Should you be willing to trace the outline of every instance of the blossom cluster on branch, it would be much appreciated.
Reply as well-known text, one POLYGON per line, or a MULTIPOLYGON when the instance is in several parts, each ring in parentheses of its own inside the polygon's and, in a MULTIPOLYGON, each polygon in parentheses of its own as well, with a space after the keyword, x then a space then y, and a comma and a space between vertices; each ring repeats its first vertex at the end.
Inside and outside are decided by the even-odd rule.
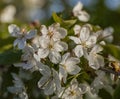
MULTIPOLYGON (((66 99, 83 99, 83 95, 86 99, 91 99, 99 99, 98 93, 100 89, 105 88, 111 94, 113 94, 113 88, 111 87, 114 82, 114 74, 108 69, 107 68, 111 67, 118 65, 118 68, 114 70, 116 71, 115 72, 119 71, 119 65, 120 62, 112 56, 111 55, 105 56, 104 53, 104 48, 103 46, 108 42, 112 42, 113 38, 112 34, 113 32, 113 28, 109 27, 103 30, 98 26, 95 27, 98 29, 94 29, 94 26, 85 22, 89 22, 90 16, 87 12, 83 10, 83 5, 79 2, 73 9, 73 13, 74 17, 78 19, 79 21, 73 24, 70 28, 66 28, 59 23, 60 22, 55 23, 51 23, 53 24, 49 26, 44 25, 40 25, 40 28, 32 29, 28 31, 24 28, 25 29, 20 29, 17 25, 13 24, 9 25, 8 29, 11 36, 15 37, 16 39, 14 42, 13 46, 18 48, 18 49, 22 50, 23 53, 21 57, 21 62, 17 63, 14 64, 15 67, 19 67, 32 72, 40 71, 39 72, 41 76, 39 81, 38 82, 38 88, 42 89, 43 90, 45 95, 49 96, 53 99, 59 99, 57 98, 66 99), (84 75, 88 75, 85 78, 84 75)), ((16 93, 16 92, 17 91, 18 96, 23 98, 24 95, 24 99, 28 99, 27 92, 23 83, 16 74, 12 74, 15 81, 14 80, 15 85, 13 87, 9 87, 10 92, 17 94, 16 93), (17 90, 13 92, 12 90, 17 90)))

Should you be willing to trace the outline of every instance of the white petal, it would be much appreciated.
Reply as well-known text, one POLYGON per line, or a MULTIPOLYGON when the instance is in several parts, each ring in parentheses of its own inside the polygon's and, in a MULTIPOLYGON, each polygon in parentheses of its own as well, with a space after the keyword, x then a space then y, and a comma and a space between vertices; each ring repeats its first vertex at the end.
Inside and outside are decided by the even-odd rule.
POLYGON ((14 37, 17 37, 17 33, 18 35, 20 33, 20 29, 17 25, 13 24, 12 24, 8 26, 8 30, 10 34, 14 37))
POLYGON ((16 46, 17 44, 19 49, 23 49, 24 48, 26 44, 26 40, 23 38, 21 39, 17 39, 15 40, 13 45, 16 46))
POLYGON ((74 6, 73 11, 74 16, 77 16, 79 11, 81 11, 83 7, 83 4, 80 2, 78 2, 76 6, 75 4, 75 8, 74 6))
POLYGON ((82 42, 83 40, 83 42, 87 40, 89 38, 90 34, 90 28, 87 26, 83 26, 81 29, 80 34, 80 38, 82 42))
POLYGON ((77 57, 79 57, 83 56, 84 52, 83 54, 83 47, 81 45, 77 45, 74 49, 74 52, 77 57))
POLYGON ((39 62, 37 62, 37 66, 39 67, 39 70, 42 75, 47 77, 48 75, 48 78, 51 74, 51 70, 48 66, 43 64, 39 62))
POLYGON ((37 35, 37 30, 30 30, 30 31, 26 33, 28 34, 24 36, 28 39, 32 39, 31 38, 35 37, 36 33, 37 35))
POLYGON ((80 34, 81 26, 79 25, 75 25, 73 29, 75 33, 75 35, 80 34))
POLYGON ((18 45, 18 43, 22 40, 20 39, 16 39, 13 44, 14 47, 18 45))
POLYGON ((104 49, 99 45, 95 45, 92 49, 90 53, 98 53, 104 49))
POLYGON ((79 20, 85 22, 89 21, 90 17, 91 16, 87 13, 88 12, 83 11, 79 12, 79 14, 77 16, 79 20))
POLYGON ((48 56, 49 52, 49 51, 50 50, 46 49, 39 48, 38 50, 38 54, 40 58, 46 58, 48 56))
POLYGON ((46 26, 45 25, 41 25, 41 31, 42 35, 47 35, 48 34, 48 30, 46 26))
POLYGON ((79 73, 81 69, 79 66, 75 65, 70 65, 72 66, 67 66, 67 68, 66 68, 68 73, 72 75, 79 73))
POLYGON ((70 57, 70 53, 66 53, 62 56, 62 60, 60 64, 65 64, 66 60, 70 57))
POLYGON ((65 42, 59 41, 55 43, 54 48, 55 50, 59 52, 66 51, 68 48, 68 46, 65 42))
POLYGON ((99 65, 102 67, 104 66, 104 58, 100 55, 98 55, 97 60, 99 65))
POLYGON ((22 68, 27 70, 32 68, 34 66, 30 63, 15 63, 14 66, 17 67, 22 67, 22 68))
POLYGON ((49 78, 48 78, 45 76, 41 77, 41 78, 38 82, 38 87, 40 88, 44 88, 44 86, 47 82, 49 78))
POLYGON ((81 44, 81 40, 78 38, 73 36, 69 36, 69 38, 75 42, 77 44, 81 44))
POLYGON ((43 48, 47 48, 48 47, 50 42, 50 38, 47 36, 40 36, 39 40, 40 42, 41 47, 43 48))
POLYGON ((59 77, 58 72, 53 69, 52 70, 53 72, 54 82, 56 85, 56 86, 58 92, 61 88, 61 85, 59 77))
POLYGON ((45 95, 52 95, 55 90, 55 85, 53 81, 53 80, 49 82, 46 86, 44 90, 45 95))
POLYGON ((85 94, 88 90, 88 85, 84 84, 79 84, 79 89, 81 94, 85 94))
POLYGON ((98 55, 95 56, 91 55, 90 54, 88 61, 89 59, 89 64, 91 68, 92 66, 92 68, 97 70, 98 69, 103 66, 104 66, 104 58, 102 56, 98 55))
POLYGON ((24 48, 26 44, 26 40, 24 39, 22 39, 18 44, 18 48, 21 49, 23 49, 24 48))
POLYGON ((58 28, 60 28, 60 24, 59 23, 55 23, 51 25, 50 25, 48 29, 50 32, 56 30, 58 28))
POLYGON ((84 47, 83 48, 83 54, 86 59, 87 59, 88 55, 88 49, 84 47))
POLYGON ((80 63, 80 59, 79 58, 71 57, 67 59, 66 64, 67 66, 74 65, 80 63))
POLYGON ((113 36, 112 35, 114 31, 115 30, 111 27, 109 27, 105 29, 102 34, 104 39, 109 42, 112 42, 113 40, 113 36))
POLYGON ((64 81, 62 82, 66 83, 67 73, 65 69, 65 68, 60 65, 59 68, 59 75, 60 81, 64 81))
POLYGON ((35 60, 39 62, 41 58, 38 54, 34 53, 36 54, 33 54, 33 55, 35 59, 35 60))
POLYGON ((86 43, 87 47, 89 47, 89 48, 96 44, 97 40, 96 36, 91 35, 86 43))
POLYGON ((56 64, 60 62, 61 61, 61 57, 60 53, 55 51, 51 51, 49 54, 49 57, 50 61, 56 64))
POLYGON ((67 34, 67 30, 63 28, 57 28, 53 36, 53 39, 58 40, 64 38, 65 38, 65 37, 67 34))

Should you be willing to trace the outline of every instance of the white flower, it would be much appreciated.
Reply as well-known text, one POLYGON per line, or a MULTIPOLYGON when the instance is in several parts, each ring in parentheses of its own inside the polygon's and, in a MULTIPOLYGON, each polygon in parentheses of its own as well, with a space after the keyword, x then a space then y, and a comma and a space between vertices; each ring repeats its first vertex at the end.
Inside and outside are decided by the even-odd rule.
POLYGON ((79 58, 71 57, 70 58, 70 53, 67 53, 62 56, 62 61, 60 62, 59 69, 59 74, 60 80, 64 82, 65 84, 66 82, 67 73, 68 74, 74 75, 80 72, 81 68, 77 65, 80 61, 79 58))
POLYGON ((28 99, 28 94, 27 96, 26 90, 24 84, 18 75, 17 75, 13 73, 12 74, 12 75, 14 79, 13 82, 14 84, 15 85, 7 88, 9 92, 13 93, 14 94, 18 95, 18 98, 21 99, 28 99))
POLYGON ((85 22, 89 21, 90 17, 88 13, 86 11, 82 10, 83 6, 84 5, 80 2, 78 2, 78 4, 73 8, 73 12, 74 16, 75 16, 81 21, 85 22))
POLYGON ((87 90, 87 86, 83 85, 84 84, 79 85, 76 79, 73 79, 70 83, 70 84, 67 89, 65 89, 64 93, 63 91, 62 99, 83 99, 82 95, 86 93, 87 90))
POLYGON ((111 27, 107 27, 109 28, 105 28, 104 30, 100 30, 95 33, 95 34, 99 40, 104 40, 110 42, 114 41, 113 40, 113 36, 112 35, 114 31, 115 30, 111 27))
MULTIPOLYGON (((22 67, 24 69, 28 70, 29 69, 33 69, 34 68, 35 70, 36 66, 35 68, 36 64, 36 61, 34 57, 35 52, 33 47, 29 46, 25 46, 25 48, 23 50, 23 55, 21 57, 22 62, 18 63, 15 63, 14 66, 18 67, 22 67)), ((39 60, 40 62, 40 59, 39 60)))
POLYGON ((15 6, 11 5, 8 5, 8 6, 4 8, 0 14, 0 21, 3 23, 9 23, 13 21, 14 19, 14 15, 15 17, 16 10, 15 6))
POLYGON ((74 52, 77 57, 80 57, 84 55, 86 58, 88 53, 87 50, 87 49, 93 47, 95 45, 97 37, 89 33, 92 33, 90 31, 90 27, 87 25, 86 25, 82 27, 78 25, 75 25, 74 30, 76 36, 77 33, 78 37, 72 36, 69 37, 70 39, 74 41, 77 45, 74 49, 74 52))
POLYGON ((109 76, 107 76, 105 72, 100 70, 99 70, 97 71, 96 72, 97 76, 94 80, 91 85, 91 92, 94 94, 98 94, 99 90, 100 89, 105 88, 105 90, 112 94, 113 94, 114 90, 113 91, 112 84, 113 84, 112 81, 109 76))
POLYGON ((48 56, 51 62, 55 63, 56 65, 59 61, 60 63, 61 57, 61 56, 59 52, 66 51, 68 49, 68 45, 66 43, 59 40, 58 41, 54 41, 52 38, 51 40, 49 36, 41 36, 39 40, 40 40, 40 44, 41 46, 38 50, 38 54, 40 58, 46 58, 48 56))
POLYGON ((16 37, 18 38, 14 41, 14 46, 18 45, 19 50, 20 49, 23 49, 24 48, 26 44, 26 40, 29 39, 33 38, 35 36, 37 32, 36 30, 31 30, 27 32, 23 29, 22 32, 19 27, 14 24, 12 24, 8 26, 8 30, 11 35, 11 36, 16 37))
POLYGON ((56 70, 52 69, 54 68, 50 69, 47 65, 40 64, 42 63, 37 63, 38 67, 39 65, 39 70, 42 75, 43 75, 39 81, 38 82, 38 87, 44 90, 44 93, 47 95, 51 95, 55 92, 59 91, 61 88, 61 86, 59 76, 56 70))
POLYGON ((91 87, 88 85, 87 86, 87 91, 85 95, 85 99, 101 99, 98 95, 97 93, 92 93, 91 87))
POLYGON ((98 70, 96 69, 100 69, 99 68, 104 66, 104 59, 100 54, 99 56, 99 51, 100 53, 103 49, 101 46, 97 45, 95 45, 90 52, 88 56, 89 66, 92 68, 98 70))
POLYGON ((65 37, 67 34, 67 30, 59 26, 61 25, 58 23, 57 24, 53 24, 47 28, 44 24, 43 26, 42 24, 41 29, 42 36, 48 36, 55 41, 58 40, 65 38, 65 37))

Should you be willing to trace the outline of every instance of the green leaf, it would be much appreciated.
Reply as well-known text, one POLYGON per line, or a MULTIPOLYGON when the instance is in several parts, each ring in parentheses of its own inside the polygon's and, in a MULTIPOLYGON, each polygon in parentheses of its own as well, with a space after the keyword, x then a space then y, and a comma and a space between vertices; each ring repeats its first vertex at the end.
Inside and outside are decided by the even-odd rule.
POLYGON ((54 11, 52 15, 52 16, 55 22, 57 22, 61 24, 63 23, 63 20, 59 17, 57 15, 54 11))
POLYGON ((21 51, 10 50, 8 51, 7 51, 3 53, 0 54, 0 65, 9 65, 20 61, 22 53, 21 51))
POLYGON ((108 45, 103 46, 104 49, 107 54, 111 54, 113 56, 117 59, 120 60, 120 48, 116 46, 111 44, 106 44, 108 45))
POLYGON ((78 21, 76 20, 65 20, 67 21, 63 21, 63 25, 69 28, 70 27, 76 23, 78 21))
POLYGON ((64 20, 61 18, 55 13, 53 13, 52 16, 54 21, 60 23, 61 25, 62 26, 66 28, 69 28, 77 22, 77 20, 76 19, 72 20, 64 20))
POLYGON ((113 94, 113 99, 120 99, 120 80, 113 94))

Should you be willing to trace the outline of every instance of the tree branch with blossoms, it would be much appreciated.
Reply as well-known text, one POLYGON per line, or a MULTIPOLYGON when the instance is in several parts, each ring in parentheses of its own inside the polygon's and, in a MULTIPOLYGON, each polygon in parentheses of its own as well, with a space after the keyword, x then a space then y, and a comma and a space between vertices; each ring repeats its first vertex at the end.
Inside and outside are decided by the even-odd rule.
MULTIPOLYGON (((89 99, 100 99, 99 93, 101 89, 105 89, 111 96, 114 94, 114 89, 112 86, 118 82, 120 73, 120 60, 119 62, 120 57, 116 54, 116 50, 120 53, 120 47, 111 45, 112 46, 108 45, 112 42, 113 38, 112 34, 114 32, 112 26, 105 29, 102 29, 89 23, 90 15, 83 9, 83 5, 80 1, 73 9, 71 19, 67 20, 61 18, 55 13, 53 13, 53 22, 50 26, 38 24, 39 26, 34 25, 30 30, 24 28, 20 29, 17 25, 13 24, 8 26, 8 30, 11 36, 15 38, 13 45, 16 50, 21 50, 22 52, 21 58, 19 62, 15 62, 12 64, 16 67, 18 67, 30 72, 31 75, 35 72, 39 72, 38 74, 40 77, 36 84, 38 87, 45 95, 50 97, 50 99, 84 99, 82 98, 89 99), (114 79, 116 74, 117 76, 116 82, 114 79)), ((16 94, 19 99, 26 99, 30 98, 29 93, 27 96, 27 83, 25 86, 22 81, 16 74, 12 74, 14 81, 14 87, 8 87, 8 91, 14 94, 16 94), (17 94, 16 92, 17 89, 17 94)))

